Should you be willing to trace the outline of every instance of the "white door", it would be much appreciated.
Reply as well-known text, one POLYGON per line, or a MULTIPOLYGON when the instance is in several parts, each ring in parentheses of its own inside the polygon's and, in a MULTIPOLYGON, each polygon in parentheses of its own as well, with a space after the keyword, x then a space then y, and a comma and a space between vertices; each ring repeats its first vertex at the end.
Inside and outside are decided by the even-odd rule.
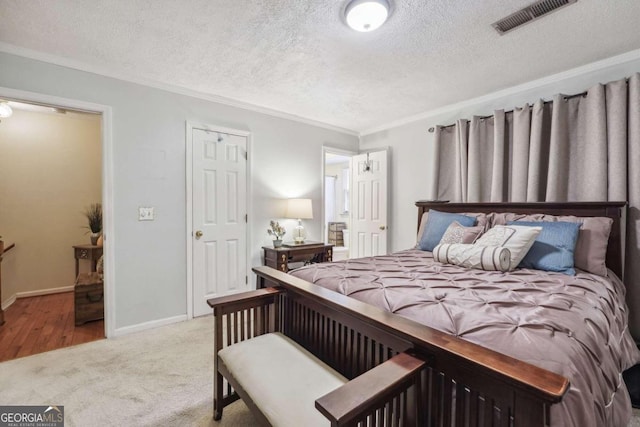
POLYGON ((350 238, 351 242, 350 258, 363 257, 387 254, 387 183, 388 173, 387 150, 353 156, 351 160, 351 210, 352 214, 350 238))
POLYGON ((205 303, 208 298, 247 289, 247 222, 246 193, 247 137, 221 133, 194 128, 192 133, 193 207, 193 228, 192 233, 193 255, 193 316, 211 314, 211 308, 205 303))

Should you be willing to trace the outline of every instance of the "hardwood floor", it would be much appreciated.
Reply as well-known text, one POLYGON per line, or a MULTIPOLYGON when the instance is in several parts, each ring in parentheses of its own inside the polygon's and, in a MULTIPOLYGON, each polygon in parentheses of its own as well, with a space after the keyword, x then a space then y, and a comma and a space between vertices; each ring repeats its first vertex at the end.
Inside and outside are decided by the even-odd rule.
POLYGON ((104 338, 104 320, 89 322, 81 326, 74 326, 74 292, 69 292, 17 299, 5 312, 6 323, 0 327, 0 362, 56 349, 93 341, 104 338))

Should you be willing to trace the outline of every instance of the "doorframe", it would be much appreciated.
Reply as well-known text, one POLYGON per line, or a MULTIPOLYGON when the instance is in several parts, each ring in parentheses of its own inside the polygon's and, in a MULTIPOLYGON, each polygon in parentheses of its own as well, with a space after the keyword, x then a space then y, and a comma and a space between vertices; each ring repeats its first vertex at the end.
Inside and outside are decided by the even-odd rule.
POLYGON ((193 129, 199 129, 244 137, 247 137, 247 145, 246 184, 247 182, 246 195, 247 219, 246 225, 247 229, 246 240, 246 276, 250 277, 251 253, 252 229, 249 214, 252 210, 253 188, 251 179, 252 173, 252 134, 248 131, 210 124, 187 120, 185 124, 186 128, 186 223, 185 237, 186 239, 187 281, 187 319, 193 319, 193 236, 193 176, 193 148, 192 143, 193 129))
POLYGON ((112 107, 107 105, 92 103, 74 99, 3 87, 0 86, 0 98, 28 102, 55 107, 59 107, 101 114, 102 122, 101 136, 102 156, 102 184, 103 230, 104 247, 103 252, 105 257, 104 268, 104 311, 105 337, 110 338, 116 335, 115 330, 116 321, 115 298, 116 294, 115 285, 116 281, 115 262, 115 250, 116 244, 114 211, 114 186, 113 182, 114 172, 113 144, 112 135, 112 107))
MULTIPOLYGON (((326 154, 333 154, 351 157, 360 153, 359 152, 346 149, 333 147, 328 145, 322 145, 321 168, 321 198, 322 202, 321 217, 321 224, 322 242, 326 244, 325 238, 327 234, 326 226, 325 207, 325 172, 326 154)), ((351 192, 351 178, 349 191, 351 192)), ((351 219, 351 209, 349 215, 351 219)), ((351 243, 349 242, 349 248, 351 243)))

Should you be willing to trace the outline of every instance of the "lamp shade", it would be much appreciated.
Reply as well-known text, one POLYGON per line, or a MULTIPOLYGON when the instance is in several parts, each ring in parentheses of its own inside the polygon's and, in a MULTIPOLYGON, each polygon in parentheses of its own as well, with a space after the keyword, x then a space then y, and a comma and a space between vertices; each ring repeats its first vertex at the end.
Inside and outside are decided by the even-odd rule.
POLYGON ((288 199, 285 217, 292 219, 313 219, 312 208, 312 199, 288 199))

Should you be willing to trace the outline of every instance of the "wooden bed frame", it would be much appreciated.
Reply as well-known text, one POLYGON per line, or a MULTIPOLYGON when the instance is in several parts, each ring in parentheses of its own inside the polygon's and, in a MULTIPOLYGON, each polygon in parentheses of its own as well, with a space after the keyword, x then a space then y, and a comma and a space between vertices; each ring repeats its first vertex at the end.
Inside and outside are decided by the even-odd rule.
MULTIPOLYGON (((398 353, 410 351, 427 361, 416 391, 409 398, 403 425, 446 426, 546 426, 550 424, 550 406, 560 401, 569 387, 568 380, 557 374, 491 350, 302 280, 268 267, 257 267, 252 270, 257 274, 259 283, 277 283, 276 287, 210 300, 216 317, 215 350, 254 335, 277 331, 289 336, 338 372, 351 379, 385 362, 398 353)), ((461 203, 417 202, 419 223, 423 213, 431 209, 449 212, 493 212, 544 213, 553 215, 606 216, 614 219, 607 257, 608 266, 619 275, 622 270, 621 221, 626 202, 554 203, 461 203)), ((214 382, 214 413, 220 417, 223 407, 238 398, 229 385, 223 390, 223 378, 218 372, 216 363, 216 378, 214 382)), ((370 425, 383 426, 398 408, 388 401, 382 403, 369 419, 370 425)))

